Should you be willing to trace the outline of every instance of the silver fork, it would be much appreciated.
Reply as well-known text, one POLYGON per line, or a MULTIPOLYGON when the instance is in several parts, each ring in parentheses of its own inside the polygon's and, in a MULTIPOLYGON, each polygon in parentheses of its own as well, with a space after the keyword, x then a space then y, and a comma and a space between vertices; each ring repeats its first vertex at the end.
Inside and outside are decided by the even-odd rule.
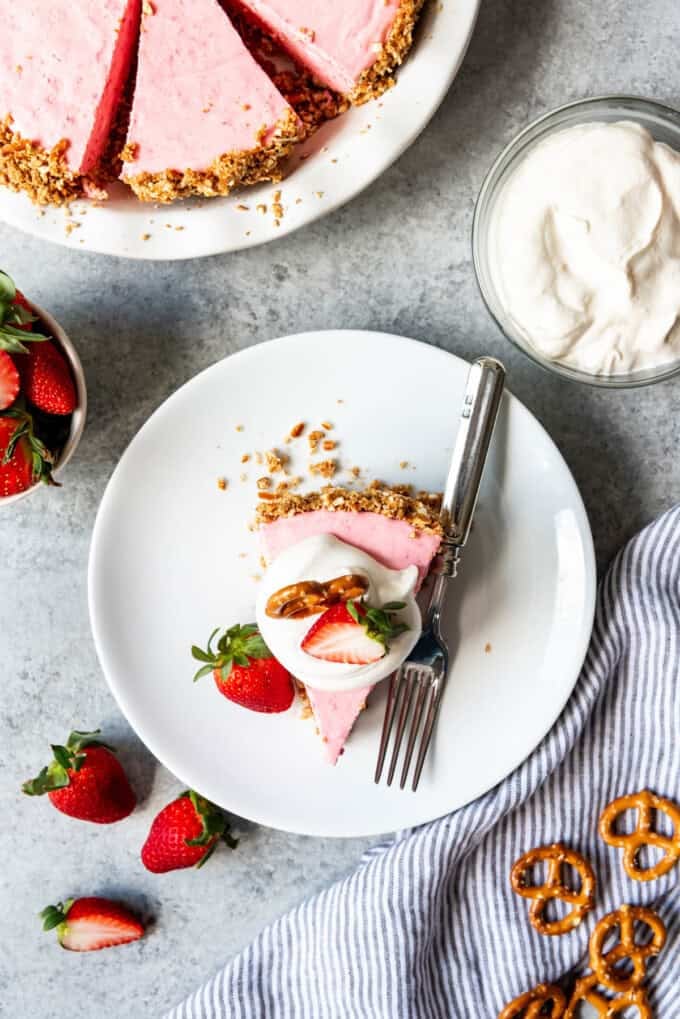
POLYGON ((422 719, 425 714, 412 784, 413 792, 417 789, 426 756, 431 740, 448 673, 449 652, 441 631, 441 613, 450 580, 456 576, 461 550, 467 541, 478 496, 482 475, 504 388, 505 370, 501 363, 491 357, 481 357, 473 363, 468 377, 459 426, 444 493, 441 514, 443 536, 439 554, 434 568, 435 578, 421 637, 409 657, 391 679, 375 775, 376 785, 380 781, 395 719, 397 724, 387 776, 387 786, 392 785, 407 724, 411 715, 410 728, 400 778, 400 789, 405 787, 422 719))

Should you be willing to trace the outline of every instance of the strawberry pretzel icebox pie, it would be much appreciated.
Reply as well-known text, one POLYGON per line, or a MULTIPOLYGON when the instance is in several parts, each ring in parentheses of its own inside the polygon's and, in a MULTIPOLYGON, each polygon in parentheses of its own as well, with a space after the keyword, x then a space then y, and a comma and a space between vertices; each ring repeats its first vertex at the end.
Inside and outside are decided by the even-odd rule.
POLYGON ((258 503, 257 518, 261 547, 268 564, 255 605, 256 624, 233 628, 221 636, 215 630, 206 651, 193 647, 193 656, 203 664, 196 677, 212 672, 223 695, 243 706, 266 712, 285 710, 292 704, 296 685, 308 702, 328 761, 335 765, 374 686, 394 673, 413 649, 423 628, 416 596, 429 572, 440 546, 439 497, 425 493, 414 495, 376 483, 361 491, 330 485, 316 492, 297 494, 286 491, 258 503))
POLYGON ((0 40, 0 183, 27 194, 37 204, 62 204, 83 196, 106 200, 108 183, 121 179, 141 201, 166 202, 195 195, 207 197, 229 194, 235 187, 282 179, 284 161, 293 148, 325 120, 381 94, 394 83, 393 73, 408 53, 423 0, 165 0, 24 0, 20 3, 0 0, 3 28, 0 40), (270 57, 274 52, 287 61, 289 70, 282 74, 270 57))

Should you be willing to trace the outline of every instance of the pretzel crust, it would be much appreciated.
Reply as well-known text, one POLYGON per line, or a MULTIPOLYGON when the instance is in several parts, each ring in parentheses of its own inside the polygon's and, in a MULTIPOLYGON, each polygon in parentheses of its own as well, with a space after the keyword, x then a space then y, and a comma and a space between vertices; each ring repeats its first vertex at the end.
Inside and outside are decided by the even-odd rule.
POLYGON ((579 1014, 579 1008, 582 1003, 586 1002, 594 1008, 601 1019, 619 1019, 631 1005, 636 1007, 639 1019, 654 1019, 646 994, 642 988, 635 988, 625 992, 613 999, 607 998, 597 990, 598 980, 596 974, 588 974, 577 981, 568 1005, 564 1013, 563 1019, 575 1019, 579 1014))
POLYGON ((541 934, 551 936, 561 935, 575 929, 593 906, 596 883, 594 871, 588 861, 580 854, 559 843, 531 849, 515 862, 511 872, 511 886, 519 896, 533 900, 529 913, 529 919, 533 927, 541 934), (547 904, 553 900, 560 900, 571 904, 573 908, 564 916, 552 921, 547 920, 544 915, 547 904), (544 885, 526 885, 527 873, 535 864, 542 862, 548 862, 548 875, 544 885), (581 884, 578 890, 574 891, 567 887, 562 878, 562 867, 568 864, 578 872, 581 884))
POLYGON ((589 945, 589 955, 590 965, 599 982, 611 990, 624 994, 640 987, 645 978, 647 959, 659 953, 663 947, 666 939, 666 928, 659 915, 647 907, 623 905, 599 920, 592 933, 589 945), (639 944, 635 939, 635 921, 643 923, 652 930, 652 940, 646 944, 639 944), (605 954, 604 945, 613 930, 618 927, 620 935, 619 942, 605 954), (632 963, 632 971, 623 973, 615 965, 625 959, 632 963))
POLYGON ((658 796, 647 789, 639 792, 622 796, 614 800, 604 809, 599 822, 599 831, 602 838, 608 845, 623 849, 623 867, 629 877, 637 881, 650 881, 667 874, 680 859, 680 807, 670 799, 658 796), (619 834, 613 831, 618 817, 630 808, 638 811, 635 830, 628 834, 619 834), (673 833, 670 837, 652 830, 652 811, 663 812, 673 823, 673 833), (652 865, 645 868, 638 865, 638 855, 643 847, 648 845, 664 850, 664 855, 652 865))
POLYGON ((497 1019, 563 1019, 566 1002, 565 997, 561 989, 551 984, 543 983, 520 995, 505 1006, 499 1015, 497 1019), (545 1013, 544 1008, 550 1003, 550 1011, 545 1013))
POLYGON ((348 574, 323 583, 312 581, 305 581, 292 584, 278 590, 268 599, 265 610, 267 616, 272 618, 301 619, 322 612, 336 604, 343 603, 362 597, 368 589, 368 580, 360 574, 348 574))

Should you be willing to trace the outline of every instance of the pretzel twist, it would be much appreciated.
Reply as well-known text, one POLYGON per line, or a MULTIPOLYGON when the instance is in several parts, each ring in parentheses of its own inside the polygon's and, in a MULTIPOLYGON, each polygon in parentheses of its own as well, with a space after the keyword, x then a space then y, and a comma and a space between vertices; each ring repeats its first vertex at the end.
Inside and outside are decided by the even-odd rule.
POLYGON ((645 907, 625 905, 608 914, 598 922, 590 938, 589 951, 590 965, 599 982, 615 992, 624 993, 640 987, 645 978, 647 959, 661 952, 666 939, 666 931, 664 923, 656 913, 645 907), (646 925, 652 932, 652 940, 642 945, 636 940, 635 921, 646 925), (619 931, 619 942, 605 953, 604 944, 617 927, 619 931), (617 971, 617 964, 626 959, 632 964, 632 972, 617 971))
POLYGON ((531 849, 514 864, 511 874, 512 889, 523 898, 533 899, 529 914, 530 923, 540 934, 552 936, 564 934, 578 926, 583 918, 593 908, 596 880, 592 867, 584 857, 560 843, 531 849), (552 921, 547 920, 544 914, 548 903, 553 900, 565 901, 573 907, 566 915, 552 921), (535 865, 547 861, 548 869, 546 883, 539 885, 527 884, 528 871, 535 865), (573 867, 580 877, 580 887, 575 891, 565 884, 562 871, 565 864, 573 867))
POLYGON ((680 809, 673 801, 656 795, 647 789, 639 792, 617 798, 606 807, 600 818, 599 827, 600 835, 608 845, 623 849, 623 865, 628 877, 638 881, 648 881, 666 875, 680 859, 680 809), (635 830, 628 834, 618 834, 614 829, 618 817, 630 808, 637 811, 635 830), (644 846, 650 846, 663 850, 664 855, 648 867, 638 866, 638 855, 644 846), (654 811, 663 812, 673 823, 673 835, 667 836, 654 830, 652 824, 654 811))
POLYGON ((566 1002, 565 996, 559 987, 549 984, 543 983, 520 995, 504 1007, 497 1019, 563 1019, 566 1002), (546 1005, 550 1005, 550 1012, 545 1011, 546 1005))
POLYGON ((620 1019, 631 1006, 636 1007, 638 1019, 652 1019, 652 1012, 646 994, 642 988, 633 988, 614 998, 608 998, 597 989, 598 979, 595 974, 588 974, 577 981, 568 1005, 562 1019, 575 1019, 579 1014, 580 1005, 585 1002, 595 1009, 600 1019, 620 1019))
POLYGON ((348 574, 323 583, 312 581, 304 581, 289 585, 276 592, 268 599, 265 611, 267 615, 273 618, 299 619, 320 613, 336 604, 360 598, 365 594, 368 588, 368 580, 359 574, 348 574))

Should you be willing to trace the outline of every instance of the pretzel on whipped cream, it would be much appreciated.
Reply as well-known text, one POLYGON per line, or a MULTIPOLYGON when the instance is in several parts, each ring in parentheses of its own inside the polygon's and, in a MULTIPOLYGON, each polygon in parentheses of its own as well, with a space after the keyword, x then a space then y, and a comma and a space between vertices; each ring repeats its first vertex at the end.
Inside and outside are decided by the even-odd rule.
POLYGON ((369 588, 368 579, 358 574, 350 574, 335 578, 327 582, 305 581, 292 584, 278 590, 268 599, 265 610, 270 618, 300 619, 317 614, 339 603, 361 598, 369 588))

